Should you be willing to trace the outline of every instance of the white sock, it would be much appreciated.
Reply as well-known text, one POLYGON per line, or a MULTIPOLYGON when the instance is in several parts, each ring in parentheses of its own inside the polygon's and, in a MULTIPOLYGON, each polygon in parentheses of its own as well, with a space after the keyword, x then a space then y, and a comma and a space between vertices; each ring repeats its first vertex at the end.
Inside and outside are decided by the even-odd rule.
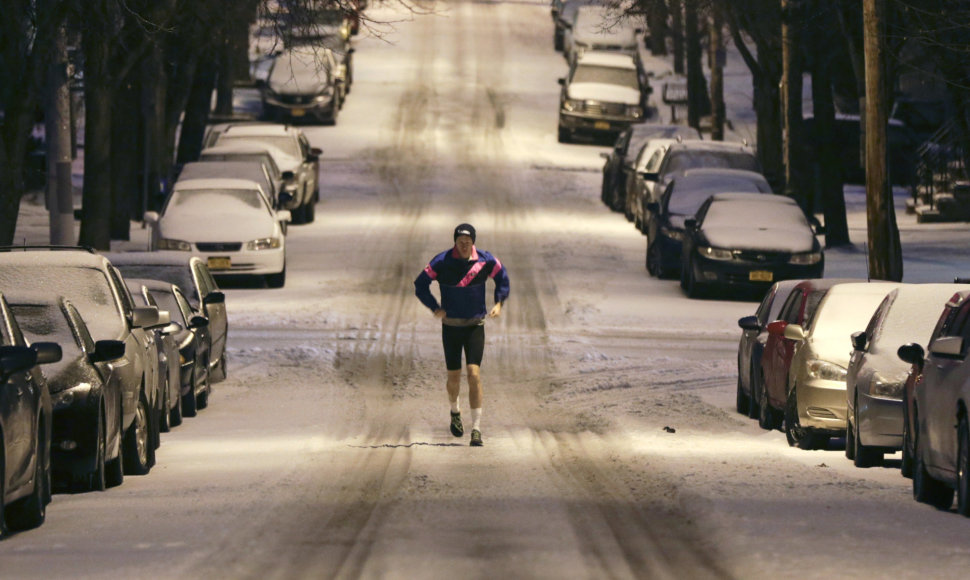
POLYGON ((481 407, 476 409, 471 409, 472 419, 472 430, 480 430, 480 423, 482 412, 481 407))
POLYGON ((459 398, 454 399, 456 400, 451 401, 451 412, 454 413, 458 413, 460 412, 459 403, 459 398))

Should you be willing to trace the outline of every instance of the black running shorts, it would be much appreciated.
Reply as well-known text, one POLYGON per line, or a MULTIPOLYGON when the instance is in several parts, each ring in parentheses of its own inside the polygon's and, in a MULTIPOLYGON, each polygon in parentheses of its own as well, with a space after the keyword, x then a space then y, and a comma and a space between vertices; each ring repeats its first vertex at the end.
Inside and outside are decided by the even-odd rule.
POLYGON ((471 326, 458 326, 442 325, 442 336, 447 370, 460 370, 462 366, 462 352, 464 352, 466 364, 480 366, 483 358, 485 339, 484 324, 479 324, 471 326))

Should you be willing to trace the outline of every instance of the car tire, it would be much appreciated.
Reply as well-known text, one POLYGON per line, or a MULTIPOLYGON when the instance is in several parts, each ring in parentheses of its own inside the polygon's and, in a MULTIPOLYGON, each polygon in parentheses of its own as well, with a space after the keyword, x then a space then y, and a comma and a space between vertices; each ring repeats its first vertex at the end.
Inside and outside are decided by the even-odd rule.
POLYGON ((107 447, 105 422, 103 410, 103 404, 99 404, 99 408, 97 420, 96 447, 94 466, 92 470, 78 479, 73 487, 81 491, 103 491, 107 489, 107 484, 106 451, 107 447))
POLYGON ((956 493, 957 497, 957 512, 966 517, 970 517, 970 426, 966 416, 961 416, 958 428, 957 485, 956 493))
POLYGON ((126 431, 122 448, 123 452, 124 472, 136 475, 145 475, 150 471, 154 454, 152 442, 152 414, 143 392, 136 403, 135 416, 132 423, 126 431))
POLYGON ((872 467, 881 465, 883 461, 883 453, 873 447, 862 444, 859 435, 859 428, 858 401, 856 401, 854 412, 854 420, 851 425, 847 425, 847 434, 851 431, 854 449, 853 454, 853 462, 855 467, 864 468, 872 467))
POLYGON ((265 279, 268 287, 271 288, 281 288, 285 286, 286 276, 286 267, 285 263, 283 269, 280 273, 274 274, 266 275, 265 279))
POLYGON ((188 393, 187 393, 181 397, 181 401, 182 413, 184 417, 196 417, 198 408, 196 393, 196 380, 193 375, 191 386, 188 393))
POLYGON ((827 441, 828 437, 814 433, 800 425, 797 408, 797 389, 793 387, 787 397, 784 415, 784 427, 787 439, 790 446, 806 450, 822 449, 827 441))
POLYGON ((205 382, 204 387, 201 392, 197 396, 197 407, 199 410, 204 409, 208 407, 211 390, 211 385, 207 373, 205 382))
POLYGON ((903 438, 901 454, 901 473, 905 478, 913 478, 914 463, 913 440, 909 422, 909 417, 908 406, 904 399, 903 412, 903 438))
MULTIPOLYGON (((181 425, 183 421, 181 399, 173 406, 169 407, 169 421, 171 426, 174 427, 181 425)), ((180 395, 176 395, 179 399, 180 399, 180 395)))
POLYGON ((160 433, 166 433, 171 431, 171 416, 169 412, 170 406, 170 385, 166 384, 164 391, 164 397, 158 412, 158 424, 160 433))
POLYGON ((567 129, 560 127, 558 130, 558 143, 572 143, 572 137, 571 132, 567 129))
POLYGON ((750 395, 744 392, 742 387, 740 375, 740 369, 739 371, 736 389, 736 411, 740 414, 747 416, 749 412, 751 401, 750 395))
POLYGON ((647 271, 650 275, 659 279, 660 277, 660 270, 658 261, 658 257, 659 252, 655 244, 651 244, 649 236, 647 240, 646 258, 645 262, 647 271))
POLYGON ((38 527, 44 522, 46 515, 46 507, 45 494, 46 486, 45 482, 49 481, 49 463, 45 460, 46 456, 45 447, 49 451, 49 445, 44 443, 41 429, 37 437, 35 452, 35 472, 34 489, 29 495, 7 506, 6 511, 6 525, 9 530, 24 530, 38 527))
MULTIPOLYGON (((118 432, 117 434, 119 445, 117 456, 113 459, 106 459, 106 485, 108 488, 120 486, 123 482, 124 478, 123 461, 124 436, 122 414, 123 412, 120 398, 118 402, 119 415, 117 418, 118 432)), ((107 448, 107 435, 106 437, 106 450, 107 448)))
POLYGON ((686 277, 685 293, 688 297, 694 299, 703 297, 705 293, 705 290, 702 284, 697 281, 694 271, 693 265, 690 261, 684 265, 685 272, 682 274, 682 278, 686 277))
POLYGON ((311 197, 306 203, 303 210, 304 224, 313 223, 315 220, 315 200, 311 197))
POLYGON ((750 385, 749 386, 749 396, 748 417, 752 419, 757 419, 760 414, 759 404, 760 398, 757 379, 758 375, 752 362, 752 367, 749 374, 750 385))
POLYGON ((763 373, 759 373, 761 387, 759 391, 759 425, 762 429, 771 430, 779 428, 781 423, 778 411, 772 408, 767 398, 767 393, 764 387, 765 383, 763 373))
POLYGON ((941 510, 949 509, 953 502, 954 490, 941 481, 936 479, 929 474, 924 462, 920 438, 917 433, 914 450, 914 469, 912 485, 914 499, 918 502, 931 505, 941 510))
POLYGON ((847 426, 845 440, 845 457, 849 460, 854 462, 855 458, 855 454, 857 447, 855 441, 855 434, 851 419, 847 420, 847 426))

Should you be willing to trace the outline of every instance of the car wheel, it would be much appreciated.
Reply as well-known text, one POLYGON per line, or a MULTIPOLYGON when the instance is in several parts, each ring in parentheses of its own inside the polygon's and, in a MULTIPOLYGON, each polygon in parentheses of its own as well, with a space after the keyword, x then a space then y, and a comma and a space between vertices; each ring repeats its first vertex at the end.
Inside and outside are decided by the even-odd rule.
MULTIPOLYGON (((180 400, 174 405, 169 407, 169 411, 168 412, 170 425, 173 427, 181 425, 182 421, 183 421, 181 401, 180 400)), ((176 397, 180 397, 180 395, 176 395, 176 397)))
POLYGON ((166 384, 164 391, 164 399, 158 412, 158 418, 159 432, 170 432, 172 426, 170 412, 169 414, 171 396, 170 395, 170 385, 166 384))
POLYGON ((786 403, 784 415, 784 424, 786 435, 789 445, 801 449, 811 450, 822 448, 827 440, 827 437, 816 434, 805 428, 800 425, 797 408, 797 391, 794 386, 789 393, 786 403))
POLYGON ((94 466, 93 470, 85 475, 81 480, 77 482, 76 488, 82 491, 104 491, 107 487, 106 458, 106 430, 104 422, 103 405, 99 405, 98 417, 97 417, 96 450, 94 466))
POLYGON ((659 254, 659 249, 656 244, 652 244, 648 237, 646 255, 646 268, 649 274, 660 279, 659 254))
POLYGON ((44 521, 46 516, 45 483, 49 477, 49 472, 45 464, 45 451, 42 434, 38 433, 35 451, 35 467, 34 488, 30 495, 15 502, 6 508, 6 523, 9 530, 24 530, 39 527, 44 521))
POLYGON ((949 509, 953 502, 954 490, 949 487, 941 481, 936 479, 929 474, 924 463, 920 437, 916 432, 915 437, 913 482, 912 486, 914 499, 919 502, 928 504, 942 510, 949 509))
POLYGON ((901 474, 908 479, 913 477, 914 462, 913 445, 913 440, 910 427, 908 407, 904 399, 903 412, 903 440, 901 454, 902 454, 901 465, 901 474))
POLYGON ((196 381, 195 377, 193 375, 191 387, 189 392, 182 396, 181 401, 182 413, 184 417, 195 417, 197 413, 196 381))
POLYGON ((284 287, 286 278, 286 267, 284 263, 284 268, 280 273, 267 275, 265 279, 268 287, 273 288, 280 288, 284 287))
POLYGON ((204 387, 197 397, 197 408, 201 410, 206 408, 209 403, 209 397, 211 393, 211 385, 207 373, 206 377, 204 387))
POLYGON ((572 136, 569 130, 560 127, 558 130, 558 143, 572 143, 572 136))
POLYGON ((752 419, 757 419, 760 414, 759 404, 760 398, 757 379, 758 375, 752 363, 752 367, 749 374, 750 385, 749 388, 749 394, 748 417, 752 419))
POLYGON ((682 278, 686 276, 686 285, 685 289, 686 295, 690 298, 700 298, 704 294, 702 286, 696 279, 692 262, 690 261, 683 266, 686 272, 682 274, 682 278))
MULTIPOLYGON (((123 428, 122 413, 123 413, 121 400, 119 398, 118 405, 118 415, 117 419, 118 433, 117 431, 118 451, 117 456, 113 459, 106 459, 106 486, 109 488, 118 486, 122 484, 124 479, 123 460, 124 435, 123 428)), ((105 430, 107 434, 107 428, 105 425, 105 430)), ((107 437, 106 439, 106 449, 107 447, 107 437)))
POLYGON ((751 402, 749 395, 743 391, 740 375, 740 370, 737 381, 736 392, 736 411, 741 414, 748 415, 751 402))
POLYGON ((312 197, 305 203, 304 212, 304 223, 313 223, 315 219, 315 202, 312 197))
POLYGON ((151 432, 152 428, 151 414, 146 398, 142 392, 137 402, 134 419, 125 434, 123 448, 124 472, 138 475, 145 475, 150 471, 154 450, 152 446, 151 432))
POLYGON ((759 373, 761 387, 759 390, 759 426, 763 429, 768 430, 777 429, 780 425, 777 411, 771 407, 767 397, 767 393, 764 387, 765 383, 763 373, 759 373))
POLYGON ((864 468, 882 465, 883 453, 871 447, 861 443, 859 433, 859 410, 858 401, 856 401, 854 413, 854 420, 847 432, 852 432, 852 438, 854 447, 853 460, 856 467, 864 468))
POLYGON ((962 416, 960 420, 958 428, 958 447, 957 470, 957 512, 966 517, 970 517, 970 427, 966 416, 962 416))
POLYGON ((849 460, 854 461, 855 459, 856 446, 855 439, 855 434, 851 418, 847 422, 847 426, 845 440, 845 457, 849 460))

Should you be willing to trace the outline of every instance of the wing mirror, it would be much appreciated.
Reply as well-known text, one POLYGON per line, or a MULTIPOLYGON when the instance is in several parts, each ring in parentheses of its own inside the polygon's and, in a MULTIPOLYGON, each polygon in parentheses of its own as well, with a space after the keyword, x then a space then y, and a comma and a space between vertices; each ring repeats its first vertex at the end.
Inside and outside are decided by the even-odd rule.
POLYGON ((209 324, 209 320, 204 316, 198 315, 194 315, 189 322, 189 328, 193 329, 202 328, 206 328, 209 324))
POLYGON ((292 171, 288 170, 282 172, 281 176, 284 181, 290 181, 294 179, 296 174, 292 171))
POLYGON ((783 336, 787 339, 795 341, 804 341, 807 337, 807 333, 801 325, 795 324, 787 324, 784 329, 783 336))
POLYGON ((147 328, 158 324, 159 314, 157 307, 151 306, 146 306, 144 307, 135 307, 132 312, 131 323, 133 327, 142 328, 147 328))
POLYGON ((225 294, 220 291, 212 291, 205 296, 202 301, 204 305, 215 304, 223 304, 225 301, 225 294))
POLYGON ((645 207, 648 211, 655 214, 658 214, 660 210, 660 206, 658 202, 648 202, 645 207))
POLYGON ((58 343, 50 342, 36 342, 31 345, 31 348, 37 353, 36 364, 48 364, 57 362, 61 360, 63 355, 61 347, 58 343))
POLYGON ((692 217, 693 218, 687 218, 684 223, 686 230, 696 230, 698 226, 698 223, 696 219, 692 217))
POLYGON ((659 175, 657 172, 652 172, 642 171, 638 173, 641 177, 641 178, 647 181, 654 181, 654 182, 658 181, 659 175))
POLYGON ((24 346, 2 346, 0 349, 0 377, 5 382, 12 374, 26 370, 37 364, 38 353, 34 349, 24 346))
POLYGON ((277 219, 281 222, 288 223, 292 221, 292 215, 290 211, 284 209, 277 211, 277 219))
POLYGON ((171 323, 171 316, 169 311, 163 311, 159 310, 158 313, 158 319, 156 323, 150 326, 150 328, 155 329, 160 329, 167 326, 171 323))
POLYGON ((916 366, 921 372, 925 357, 925 352, 921 345, 914 343, 911 343, 900 346, 897 350, 897 356, 903 361, 915 366, 916 366))
POLYGON ((752 315, 750 316, 746 316, 738 320, 738 324, 741 329, 748 331, 759 331, 762 329, 761 325, 758 320, 757 316, 752 315))
POLYGON ((156 224, 159 220, 159 214, 154 211, 147 211, 143 217, 143 221, 147 224, 156 224))
POLYGON ((90 356, 91 362, 102 362, 114 360, 121 358, 125 355, 125 342, 117 340, 100 340, 95 343, 94 351, 90 356))
POLYGON ((858 351, 865 352, 867 347, 868 337, 864 331, 859 331, 851 334, 851 342, 854 350, 858 351))

